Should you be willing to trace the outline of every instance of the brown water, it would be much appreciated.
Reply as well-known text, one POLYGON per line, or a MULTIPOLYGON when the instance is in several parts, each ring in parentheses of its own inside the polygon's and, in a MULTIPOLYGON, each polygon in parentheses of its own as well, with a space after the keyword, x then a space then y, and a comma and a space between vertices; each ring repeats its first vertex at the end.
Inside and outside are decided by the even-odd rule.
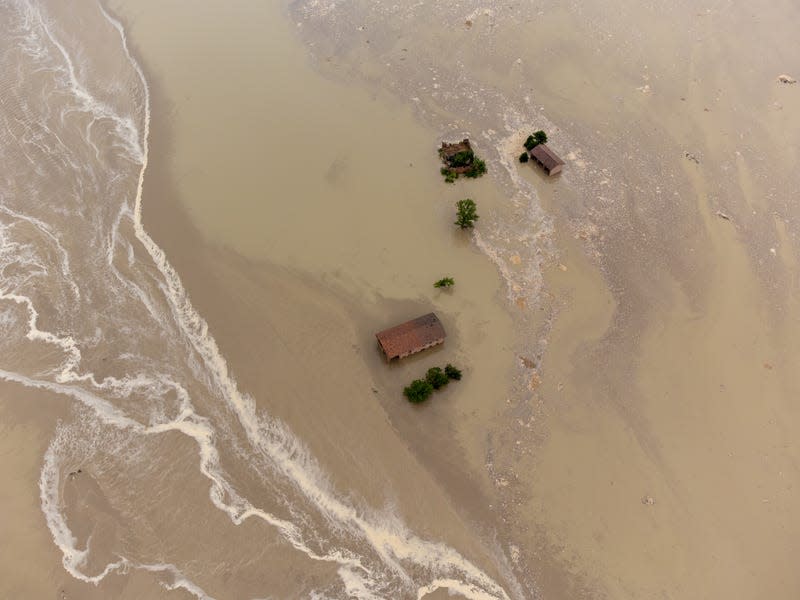
POLYGON ((2 556, 0 597, 62 593, 70 597, 151 597, 155 594, 225 597, 412 597, 447 588, 470 597, 620 598, 797 597, 800 587, 791 559, 799 548, 797 380, 797 174, 800 87, 776 82, 778 73, 800 73, 792 3, 763 7, 564 3, 510 6, 294 2, 286 10, 259 3, 111 2, 146 73, 146 92, 113 24, 91 5, 45 3, 43 26, 35 5, 9 3, 4 60, 41 78, 10 79, 3 111, 9 177, 3 190, 6 255, 4 303, 42 315, 31 331, 24 310, 5 312, 4 414, 3 475, 13 479, 0 503, 20 517, 1 531, 51 574, 32 582, 13 553, 2 556), (381 327, 435 308, 449 332, 445 347, 390 367, 382 363, 371 334, 381 327), (466 134, 489 161, 489 177, 447 186, 438 175, 437 144, 466 134), (401 387, 429 367, 449 361, 464 367, 466 377, 420 408, 402 401, 401 387), (568 165, 555 182, 514 161, 525 135, 543 127, 568 165), (38 168, 60 143, 72 149, 64 165, 87 160, 86 179, 38 168), (476 199, 481 217, 474 233, 453 228, 454 202, 465 195, 476 199), (136 179, 144 162, 143 221, 136 219, 136 179), (457 279, 453 292, 436 292, 430 284, 445 274, 457 279), (55 202, 57 189, 71 189, 83 208, 55 202), (39 194, 40 213, 22 200, 31 188, 39 194), (105 104, 87 104, 80 88, 105 104), (69 79, 65 58, 80 66, 69 79))

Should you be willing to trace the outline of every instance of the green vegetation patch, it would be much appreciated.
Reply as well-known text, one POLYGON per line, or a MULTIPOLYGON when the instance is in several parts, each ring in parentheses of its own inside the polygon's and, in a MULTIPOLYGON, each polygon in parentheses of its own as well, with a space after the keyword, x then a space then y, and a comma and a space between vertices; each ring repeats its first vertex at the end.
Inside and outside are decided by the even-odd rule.
POLYGON ((466 177, 471 178, 477 178, 485 174, 487 170, 485 161, 479 158, 475 158, 472 164, 466 172, 464 173, 466 177))
POLYGON ((445 375, 450 379, 455 380, 460 380, 463 372, 448 362, 444 370, 445 375))
POLYGON ((421 403, 429 399, 435 390, 439 390, 446 386, 452 380, 459 381, 463 375, 459 369, 448 363, 443 369, 439 367, 433 367, 427 370, 426 374, 424 379, 417 379, 411 382, 403 391, 404 396, 412 403, 417 404, 421 403))
POLYGON ((477 208, 475 202, 470 198, 460 200, 456 203, 457 209, 457 219, 454 224, 458 225, 461 229, 471 228, 474 226, 474 222, 479 219, 476 210, 477 208))
POLYGON ((472 164, 475 158, 474 151, 470 150, 463 150, 456 153, 448 159, 449 166, 455 168, 464 167, 468 166, 472 164))
POLYGON ((435 288, 449 288, 453 286, 455 282, 452 277, 444 277, 433 284, 435 288))
POLYGON ((449 383, 449 379, 441 367, 433 367, 427 370, 425 379, 432 387, 434 390, 438 390, 449 383))
POLYGON ((409 386, 405 387, 403 393, 409 401, 416 404, 423 402, 431 396, 434 390, 433 386, 425 380, 421 379, 418 379, 411 382, 409 386))
MULTIPOLYGON (((535 147, 540 144, 546 143, 548 140, 547 134, 543 131, 539 130, 528 136, 524 144, 525 149, 528 151, 532 150, 535 147)), ((522 160, 520 156, 520 162, 527 162, 522 160)))

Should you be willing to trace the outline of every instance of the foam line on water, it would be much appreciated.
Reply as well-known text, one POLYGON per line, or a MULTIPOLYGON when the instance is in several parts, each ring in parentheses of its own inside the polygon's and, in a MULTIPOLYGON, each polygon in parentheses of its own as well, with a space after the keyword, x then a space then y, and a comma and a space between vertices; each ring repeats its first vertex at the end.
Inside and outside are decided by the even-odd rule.
POLYGON ((215 600, 201 588, 190 580, 176 567, 171 564, 157 563, 159 564, 134 564, 135 568, 147 571, 153 573, 167 573, 172 577, 171 581, 160 581, 161 586, 170 591, 178 589, 183 589, 195 597, 199 600, 215 600))
POLYGON ((57 435, 46 451, 39 482, 41 506, 49 529, 56 544, 62 552, 62 563, 65 569, 76 579, 96 585, 110 573, 124 568, 129 562, 124 558, 114 563, 108 564, 100 574, 92 576, 84 574, 81 569, 87 561, 89 552, 88 548, 82 549, 76 548, 77 541, 68 526, 60 508, 60 470, 56 449, 59 439, 57 435))
POLYGON ((56 375, 58 380, 67 379, 80 362, 81 356, 73 338, 69 336, 59 337, 49 332, 40 330, 38 326, 39 313, 35 308, 31 299, 26 296, 0 290, 0 300, 9 300, 25 307, 28 314, 28 327, 27 338, 32 341, 39 341, 56 346, 62 349, 66 357, 60 366, 60 370, 56 375))
POLYGON ((11 218, 26 222, 45 235, 56 247, 61 257, 61 271, 64 278, 69 284, 74 296, 75 301, 79 301, 81 297, 80 291, 71 272, 69 256, 66 250, 60 242, 59 238, 53 231, 51 227, 39 219, 28 215, 25 215, 13 210, 4 204, 0 204, 0 211, 11 218))
POLYGON ((47 20, 43 18, 40 9, 29 4, 31 13, 49 40, 58 51, 63 59, 65 66, 64 72, 67 76, 72 93, 81 103, 80 110, 93 115, 98 118, 111 120, 120 138, 126 141, 126 149, 132 162, 141 163, 144 159, 144 154, 139 141, 138 131, 132 118, 119 116, 113 108, 95 98, 80 81, 77 75, 75 66, 69 53, 52 32, 47 20))
MULTIPOLYGON (((210 497, 215 506, 229 515, 232 521, 238 524, 251 517, 257 517, 280 531, 283 537, 297 549, 315 560, 334 562, 368 573, 359 560, 338 552, 322 555, 315 552, 304 543, 302 534, 296 525, 255 507, 240 496, 221 474, 218 453, 213 443, 214 433, 207 420, 197 415, 185 398, 183 411, 172 421, 147 427, 123 414, 115 407, 103 399, 80 388, 52 382, 37 380, 0 369, 0 379, 74 398, 91 410, 102 423, 121 429, 126 429, 144 435, 158 435, 170 432, 179 432, 195 440, 199 448, 201 473, 212 482, 210 497), (226 497, 233 499, 230 503, 223 502, 226 497)), ((84 574, 75 575, 86 558, 86 551, 76 551, 70 536, 65 533, 65 525, 53 516, 53 507, 57 505, 58 472, 53 473, 54 457, 47 455, 43 466, 40 487, 50 491, 46 494, 42 492, 42 504, 54 541, 64 554, 65 568, 77 578, 95 583, 100 581, 110 571, 88 578, 84 574)))
POLYGON ((152 573, 169 575, 169 579, 159 579, 159 584, 167 590, 183 589, 199 600, 215 600, 202 589, 188 578, 175 565, 162 563, 149 564, 136 562, 120 556, 118 561, 107 564, 101 572, 95 575, 87 575, 82 570, 88 558, 90 545, 83 549, 77 548, 77 541, 68 526, 60 507, 59 493, 61 467, 58 462, 57 450, 64 431, 60 430, 54 438, 45 454, 39 482, 41 505, 51 534, 62 553, 62 565, 74 578, 97 586, 109 574, 115 572, 123 573, 131 569, 143 570, 152 573))

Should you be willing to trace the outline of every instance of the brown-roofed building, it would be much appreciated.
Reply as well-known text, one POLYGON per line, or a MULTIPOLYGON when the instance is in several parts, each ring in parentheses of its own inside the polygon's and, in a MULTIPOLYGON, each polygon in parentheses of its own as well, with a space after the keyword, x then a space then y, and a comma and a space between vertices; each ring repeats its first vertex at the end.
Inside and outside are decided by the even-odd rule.
POLYGON ((443 343, 446 335, 443 327, 437 316, 433 312, 377 333, 376 338, 387 359, 402 358, 434 346, 443 343))
POLYGON ((531 158, 541 165, 547 173, 550 176, 560 173, 565 163, 545 144, 537 144, 529 153, 531 158))

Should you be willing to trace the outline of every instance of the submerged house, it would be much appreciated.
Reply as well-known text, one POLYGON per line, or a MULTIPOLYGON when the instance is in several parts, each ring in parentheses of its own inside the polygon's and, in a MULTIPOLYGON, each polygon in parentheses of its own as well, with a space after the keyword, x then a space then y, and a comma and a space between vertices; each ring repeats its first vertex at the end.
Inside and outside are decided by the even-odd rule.
POLYGON ((529 153, 530 157, 543 167, 547 174, 551 176, 560 173, 564 164, 565 164, 547 145, 542 143, 537 145, 531 149, 529 153))
POLYGON ((443 326, 434 312, 419 317, 377 333, 376 337, 380 346, 386 357, 387 361, 397 358, 402 358, 443 343, 446 335, 443 326))
POLYGON ((474 154, 469 139, 464 138, 461 142, 455 143, 449 143, 443 142, 439 151, 440 156, 447 167, 457 174, 464 174, 471 168, 474 158, 474 154))

